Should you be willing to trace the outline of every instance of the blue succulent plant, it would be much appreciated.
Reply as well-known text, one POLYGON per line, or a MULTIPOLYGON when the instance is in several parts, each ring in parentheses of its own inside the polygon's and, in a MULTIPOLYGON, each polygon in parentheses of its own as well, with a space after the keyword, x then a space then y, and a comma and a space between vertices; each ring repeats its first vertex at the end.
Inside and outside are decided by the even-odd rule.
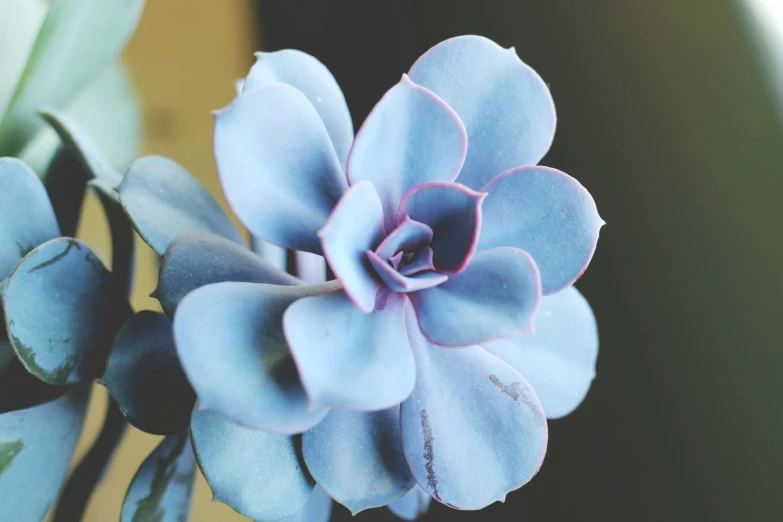
POLYGON ((555 110, 547 85, 513 53, 482 37, 466 36, 445 41, 427 52, 380 101, 354 139, 349 111, 334 78, 315 57, 289 50, 260 55, 235 102, 216 115, 215 154, 223 190, 231 207, 255 237, 296 252, 307 282, 284 273, 245 250, 226 217, 212 206, 160 203, 179 218, 149 227, 140 211, 155 193, 147 182, 166 160, 151 158, 119 187, 120 198, 142 236, 161 238, 156 250, 165 253, 156 295, 174 321, 174 339, 182 366, 199 399, 190 427, 197 460, 217 499, 260 521, 293 515, 308 502, 315 485, 354 512, 387 505, 411 518, 423 508, 422 493, 459 509, 481 509, 527 482, 539 469, 546 449, 547 419, 566 415, 581 402, 592 380, 598 344, 594 317, 585 299, 571 286, 588 266, 603 223, 588 192, 576 180, 558 170, 536 166, 553 141, 555 110), (316 282, 325 260, 335 277, 331 282, 316 282))
MULTIPOLYGON (((15 189, 5 194, 9 227, 0 220, 0 261, 13 270, 1 287, 12 345, 30 373, 61 386, 99 377, 133 426, 167 437, 139 468, 123 504, 122 519, 187 516, 196 462, 219 501, 256 520, 328 521, 333 498, 355 512, 385 505, 401 518, 412 521, 427 509, 431 498, 459 509, 481 509, 529 481, 542 464, 547 442, 547 419, 566 415, 582 401, 593 378, 598 346, 596 324, 588 303, 571 284, 587 269, 603 223, 588 192, 576 180, 556 170, 536 165, 551 145, 555 124, 554 106, 547 85, 513 53, 482 37, 464 36, 436 45, 383 97, 355 136, 344 96, 326 67, 310 55, 290 50, 260 54, 233 103, 216 116, 215 155, 226 199, 265 254, 279 247, 295 253, 297 278, 281 269, 280 260, 256 255, 218 204, 185 169, 168 159, 152 156, 137 160, 123 177, 114 172, 81 129, 61 113, 45 116, 87 170, 108 211, 116 206, 145 241, 162 257, 155 292, 164 312, 114 313, 114 298, 96 305, 112 284, 110 274, 79 240, 61 238, 43 187, 27 167, 15 160, 0 160, 0 184, 15 189), (34 306, 45 306, 52 328, 31 312, 34 306), (81 327, 67 340, 57 326, 81 327), (48 352, 46 342, 60 342, 48 352)), ((81 423, 86 393, 77 383, 67 398, 39 402, 81 423)), ((19 412, 0 413, 0 435, 13 432, 19 412)), ((0 466, 20 452, 14 439, 0 449, 0 466)), ((29 455, 24 473, 0 474, 0 480, 21 480, 36 471, 29 455)), ((114 256, 127 272, 128 250, 114 256)))

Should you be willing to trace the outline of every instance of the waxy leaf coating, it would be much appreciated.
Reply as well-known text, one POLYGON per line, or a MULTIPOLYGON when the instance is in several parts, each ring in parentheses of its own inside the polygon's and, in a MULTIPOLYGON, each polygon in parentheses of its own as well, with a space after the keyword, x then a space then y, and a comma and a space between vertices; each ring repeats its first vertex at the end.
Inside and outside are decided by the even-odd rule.
POLYGON ((53 384, 67 384, 92 379, 103 373, 106 358, 117 331, 131 312, 129 305, 119 290, 111 274, 86 244, 74 238, 57 238, 37 247, 20 262, 5 282, 1 292, 9 337, 14 351, 28 370, 41 380, 53 384))

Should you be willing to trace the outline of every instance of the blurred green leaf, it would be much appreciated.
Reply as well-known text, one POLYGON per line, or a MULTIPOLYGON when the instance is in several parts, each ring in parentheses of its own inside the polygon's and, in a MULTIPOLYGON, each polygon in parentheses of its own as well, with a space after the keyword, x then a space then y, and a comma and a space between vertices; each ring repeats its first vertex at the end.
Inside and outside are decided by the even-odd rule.
POLYGON ((17 155, 43 124, 35 111, 44 106, 56 109, 64 109, 80 91, 92 83, 109 64, 113 62, 135 30, 144 7, 144 0, 54 0, 47 16, 40 30, 24 71, 0 125, 0 155, 17 155))
POLYGON ((739 0, 740 7, 744 16, 749 34, 755 42, 759 58, 779 111, 779 116, 783 121, 783 0, 739 0))

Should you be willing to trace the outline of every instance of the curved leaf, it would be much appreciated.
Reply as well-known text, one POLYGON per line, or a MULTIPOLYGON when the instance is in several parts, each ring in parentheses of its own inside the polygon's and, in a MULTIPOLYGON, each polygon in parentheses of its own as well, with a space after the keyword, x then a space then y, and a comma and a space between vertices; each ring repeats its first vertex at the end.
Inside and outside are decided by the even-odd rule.
POLYGON ((251 232, 279 246, 321 254, 321 245, 316 233, 323 226, 337 202, 347 189, 347 181, 329 136, 319 115, 303 93, 288 84, 274 82, 245 91, 230 105, 217 113, 214 137, 214 153, 224 194, 234 212, 251 232))
POLYGON ((416 484, 409 469, 403 451, 400 433, 400 411, 398 405, 386 410, 374 412, 357 412, 345 410, 332 410, 323 421, 303 435, 302 442, 303 455, 309 471, 318 484, 334 499, 347 507, 354 515, 366 509, 383 506, 401 497, 416 484))
POLYGON ((196 471, 195 461, 188 436, 183 434, 166 437, 144 461, 134 477, 124 499, 120 522, 181 522, 189 518, 190 508, 196 471))
POLYGON ((279 522, 329 522, 332 510, 332 500, 324 490, 316 485, 312 493, 303 508, 291 515, 280 520, 279 522))
POLYGON ((448 280, 437 286, 408 294, 416 314, 421 332, 432 342, 447 346, 464 346, 494 339, 511 336, 529 330, 540 300, 540 281, 536 265, 527 253, 513 248, 499 248, 475 254, 467 268, 459 274, 450 276, 448 280))
POLYGON ((90 388, 87 384, 72 388, 58 398, 30 408, 12 411, 0 414, 0 518, 16 521, 35 521, 44 519, 57 498, 82 429, 88 401, 90 388))
POLYGON ((306 286, 280 286, 250 283, 225 282, 202 287, 190 293, 180 304, 174 320, 174 331, 177 350, 184 369, 203 407, 214 410, 234 421, 253 428, 286 434, 301 433, 321 421, 328 409, 311 407, 283 333, 283 314, 290 304, 298 299, 335 290, 336 282, 306 286))
POLYGON ((245 516, 263 521, 274 520, 294 514, 304 506, 314 487, 300 459, 292 437, 272 434, 259 430, 254 430, 231 422, 214 411, 199 410, 198 405, 192 416, 191 433, 194 451, 200 468, 213 493, 214 500, 224 503, 245 516))
POLYGON ((433 182, 452 182, 457 178, 466 156, 468 141, 465 128, 454 110, 432 92, 412 82, 407 75, 403 75, 401 81, 389 90, 376 105, 366 119, 358 133, 348 158, 347 175, 352 186, 362 180, 371 181, 378 192, 383 208, 386 230, 390 231, 398 224, 396 211, 402 196, 417 185, 433 182))
POLYGON ((595 318, 588 302, 573 286, 555 294, 542 298, 539 310, 534 321, 534 332, 526 333, 513 337, 482 344, 482 347, 519 371, 531 385, 539 398, 548 418, 558 418, 570 414, 584 399, 595 375, 595 368, 598 351, 598 332, 595 318))
POLYGON ((161 263, 158 285, 153 295, 160 303, 165 312, 172 317, 180 301, 190 292, 208 284, 224 282, 249 282, 282 285, 291 285, 302 284, 300 280, 284 272, 246 248, 219 236, 204 234, 192 234, 175 241, 166 252, 161 263))
POLYGON ((60 233, 55 214, 45 189, 38 177, 25 163, 13 158, 0 158, 0 211, 0 280, 4 279, 21 259, 37 246, 44 242, 57 237, 60 233))
POLYGON ((37 247, 18 264, 6 281, 1 291, 9 337, 14 350, 27 369, 41 380, 53 384, 67 384, 95 378, 103 372, 106 357, 118 329, 130 314, 130 307, 119 291, 111 274, 85 244, 74 238, 57 238, 37 247))
POLYGON ((132 424, 139 429, 154 434, 172 434, 180 432, 188 426, 192 409, 195 402, 195 394, 183 371, 176 352, 172 324, 164 314, 145 310, 138 313, 128 320, 117 335, 106 363, 106 370, 101 380, 132 424))
POLYGON ((511 168, 538 163, 547 152, 553 140, 556 123, 555 107, 548 87, 534 70, 521 61, 513 49, 504 49, 489 39, 480 36, 468 35, 451 38, 436 45, 421 56, 412 67, 409 73, 412 80, 432 91, 446 102, 459 116, 467 131, 468 141, 468 153, 457 181, 473 189, 478 189, 499 174, 511 168))
POLYGON ((596 248, 600 229, 605 224, 598 214, 595 202, 590 194, 577 180, 558 170, 539 166, 511 169, 491 181, 482 190, 489 193, 483 205, 483 221, 477 251, 482 251, 502 247, 513 247, 526 251, 538 265, 541 276, 543 295, 549 295, 569 286, 579 278, 586 269, 596 248))
POLYGON ((547 422, 542 408, 533 391, 521 375, 510 366, 477 346, 450 349, 430 344, 418 331, 414 317, 408 316, 408 331, 416 358, 417 382, 413 394, 401 406, 401 419, 403 447, 411 470, 419 485, 436 500, 459 509, 481 509, 494 502, 504 500, 507 493, 527 483, 537 472, 544 458, 548 438, 547 422))
POLYGON ((297 50, 285 49, 268 53, 256 53, 257 61, 250 70, 241 89, 247 90, 273 82, 281 82, 291 85, 304 94, 317 111, 330 137, 333 146, 343 167, 354 137, 352 120, 343 94, 335 79, 325 65, 309 54, 297 50))
POLYGON ((221 236, 243 245, 245 241, 215 200, 189 172, 172 160, 159 156, 148 156, 136 160, 125 175, 118 188, 121 204, 138 233, 158 255, 162 256, 174 241, 188 234, 201 232, 221 236))
POLYGON ((0 124, 0 155, 17 155, 40 128, 42 123, 35 111, 44 106, 63 110, 82 89, 86 88, 118 55, 135 29, 144 6, 144 0, 116 0, 109 2, 102 0, 54 0, 38 35, 12 99, 0 124))
POLYGON ((415 485, 408 493, 398 500, 388 505, 389 510, 399 518, 408 521, 414 521, 427 512, 432 499, 432 497, 423 490, 420 486, 415 485))

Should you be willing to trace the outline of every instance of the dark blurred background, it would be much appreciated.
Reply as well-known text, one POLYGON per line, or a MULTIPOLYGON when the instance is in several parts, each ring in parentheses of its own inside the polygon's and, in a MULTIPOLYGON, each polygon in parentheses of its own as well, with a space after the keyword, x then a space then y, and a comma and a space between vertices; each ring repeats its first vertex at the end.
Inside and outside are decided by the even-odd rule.
MULTIPOLYGON (((517 51, 550 85, 560 117, 554 147, 542 163, 571 173, 590 190, 607 225, 603 230, 596 256, 577 286, 588 297, 598 318, 601 339, 597 378, 584 404, 571 416, 550 423, 550 448, 540 475, 506 501, 477 513, 457 512, 435 504, 425 520, 603 521, 782 521, 783 432, 783 307, 780 303, 783 259, 783 134, 747 28, 734 3, 722 0, 658 0, 650 2, 622 0, 494 0, 470 1, 266 0, 257 3, 262 49, 299 48, 316 56, 331 69, 344 91, 357 128, 374 104, 425 49, 450 36, 479 33, 517 51)), ((383 509, 357 515, 356 521, 393 520, 383 509)), ((340 509, 335 520, 348 520, 351 514, 340 509)))

